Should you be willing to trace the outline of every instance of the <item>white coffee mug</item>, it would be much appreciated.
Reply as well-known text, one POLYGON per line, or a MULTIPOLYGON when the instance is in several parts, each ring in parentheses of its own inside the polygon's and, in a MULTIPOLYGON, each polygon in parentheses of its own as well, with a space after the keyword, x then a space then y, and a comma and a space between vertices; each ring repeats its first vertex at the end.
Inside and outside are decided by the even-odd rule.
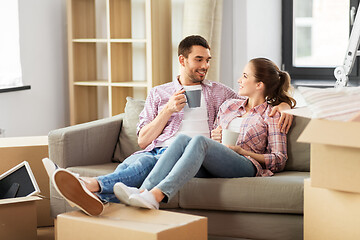
POLYGON ((226 145, 232 145, 232 146, 236 145, 237 140, 239 136, 239 134, 238 132, 234 132, 230 130, 226 129, 222 129, 222 143, 226 145))

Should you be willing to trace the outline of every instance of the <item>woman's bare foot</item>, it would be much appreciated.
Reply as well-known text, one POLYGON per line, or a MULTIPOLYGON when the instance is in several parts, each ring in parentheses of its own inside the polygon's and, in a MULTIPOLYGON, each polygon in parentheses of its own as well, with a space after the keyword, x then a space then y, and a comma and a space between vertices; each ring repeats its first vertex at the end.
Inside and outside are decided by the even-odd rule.
POLYGON ((154 187, 156 188, 152 188, 154 189, 150 190, 150 194, 151 192, 155 198, 155 199, 159 204, 162 201, 165 196, 163 192, 158 188, 154 187))
POLYGON ((80 179, 84 180, 85 186, 89 191, 94 192, 99 192, 100 190, 100 186, 98 182, 95 178, 87 177, 81 177, 80 179))

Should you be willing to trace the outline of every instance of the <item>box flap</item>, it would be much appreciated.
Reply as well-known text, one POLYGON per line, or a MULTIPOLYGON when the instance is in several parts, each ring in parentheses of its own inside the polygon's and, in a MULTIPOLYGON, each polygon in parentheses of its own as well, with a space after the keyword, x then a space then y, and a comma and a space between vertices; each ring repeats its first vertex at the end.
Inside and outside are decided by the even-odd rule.
POLYGON ((2 199, 0 201, 0 205, 5 204, 17 203, 30 201, 34 201, 41 200, 41 198, 39 197, 33 196, 30 196, 26 197, 20 197, 16 198, 2 199))
POLYGON ((298 139, 299 142, 312 143, 325 144, 339 146, 360 148, 360 142, 358 138, 360 130, 360 122, 344 122, 325 120, 316 119, 312 119, 302 133, 298 139))
POLYGON ((282 112, 296 116, 308 118, 311 118, 312 116, 312 112, 309 108, 305 106, 305 107, 294 108, 294 109, 285 110, 282 112))
POLYGON ((4 138, 0 138, 0 148, 16 147, 31 146, 44 146, 48 145, 48 137, 46 136, 35 136, 33 137, 14 137, 4 138))

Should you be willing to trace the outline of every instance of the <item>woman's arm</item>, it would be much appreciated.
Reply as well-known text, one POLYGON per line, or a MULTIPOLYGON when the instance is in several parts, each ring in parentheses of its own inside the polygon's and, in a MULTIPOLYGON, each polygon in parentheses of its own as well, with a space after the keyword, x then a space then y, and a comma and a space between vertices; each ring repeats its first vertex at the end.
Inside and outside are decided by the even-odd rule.
POLYGON ((246 157, 248 156, 254 159, 259 162, 262 166, 265 166, 265 158, 264 154, 259 154, 249 151, 245 150, 239 146, 238 145, 236 146, 224 145, 226 146, 239 154, 244 156, 246 157))
POLYGON ((260 154, 245 150, 239 146, 228 146, 229 148, 242 155, 246 157, 250 157, 254 159, 261 164, 263 168, 267 169, 273 172, 278 172, 284 169, 287 158, 287 149, 286 134, 281 132, 278 123, 281 114, 277 114, 273 117, 268 117, 265 121, 267 125, 267 140, 266 153, 260 154))
POLYGON ((280 118, 280 114, 277 114, 273 117, 269 117, 265 120, 267 124, 268 132, 266 149, 267 153, 264 154, 265 162, 265 168, 273 172, 278 172, 283 170, 285 166, 287 159, 287 141, 286 134, 280 131, 278 123, 280 118))

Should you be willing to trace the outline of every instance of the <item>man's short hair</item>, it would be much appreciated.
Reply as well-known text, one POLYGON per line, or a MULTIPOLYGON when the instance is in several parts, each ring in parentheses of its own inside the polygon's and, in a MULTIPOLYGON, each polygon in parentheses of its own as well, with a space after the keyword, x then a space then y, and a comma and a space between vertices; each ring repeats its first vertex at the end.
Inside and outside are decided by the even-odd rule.
POLYGON ((192 46, 197 46, 195 45, 201 46, 205 48, 210 50, 210 47, 206 39, 198 35, 192 35, 183 39, 180 43, 178 47, 178 56, 183 55, 186 59, 191 51, 192 46))

